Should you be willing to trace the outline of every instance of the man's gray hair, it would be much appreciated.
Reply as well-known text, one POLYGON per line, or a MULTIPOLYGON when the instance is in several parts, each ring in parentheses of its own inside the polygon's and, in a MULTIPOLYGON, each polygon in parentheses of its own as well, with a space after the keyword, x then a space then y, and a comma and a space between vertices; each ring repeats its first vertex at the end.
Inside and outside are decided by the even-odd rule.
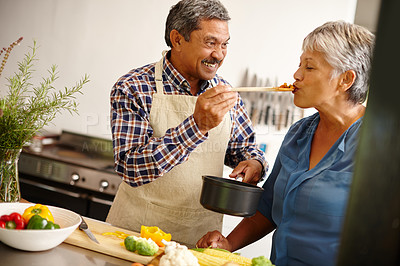
POLYGON ((165 38, 166 43, 169 47, 173 47, 170 38, 170 32, 175 29, 183 36, 186 41, 190 41, 190 35, 192 31, 199 29, 199 25, 201 20, 205 20, 218 19, 224 21, 229 21, 230 19, 227 9, 223 6, 221 2, 217 0, 182 0, 175 5, 171 7, 169 14, 166 21, 165 38))
POLYGON ((366 100, 369 84, 369 79, 375 36, 364 27, 342 21, 337 21, 333 22, 328 22, 317 28, 313 31, 304 39, 302 47, 303 51, 317 51, 323 53, 327 61, 334 69, 332 74, 332 78, 336 77, 340 74, 350 70, 354 70, 356 74, 356 78, 354 83, 348 91, 348 99, 354 103, 362 103, 366 100))

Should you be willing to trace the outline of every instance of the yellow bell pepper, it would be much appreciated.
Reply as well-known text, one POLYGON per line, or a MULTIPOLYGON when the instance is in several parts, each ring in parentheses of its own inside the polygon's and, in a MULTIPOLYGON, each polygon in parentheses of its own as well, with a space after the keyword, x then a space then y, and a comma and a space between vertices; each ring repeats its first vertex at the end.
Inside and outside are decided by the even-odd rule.
POLYGON ((171 234, 163 232, 161 229, 156 226, 143 226, 142 224, 141 229, 141 237, 146 238, 146 239, 151 238, 157 245, 161 247, 165 246, 162 242, 161 240, 163 239, 167 241, 171 241, 171 234))
POLYGON ((27 225, 30 219, 33 215, 37 214, 43 218, 44 218, 54 223, 54 219, 52 214, 46 205, 36 204, 36 205, 29 207, 26 209, 25 209, 23 214, 22 217, 27 225))

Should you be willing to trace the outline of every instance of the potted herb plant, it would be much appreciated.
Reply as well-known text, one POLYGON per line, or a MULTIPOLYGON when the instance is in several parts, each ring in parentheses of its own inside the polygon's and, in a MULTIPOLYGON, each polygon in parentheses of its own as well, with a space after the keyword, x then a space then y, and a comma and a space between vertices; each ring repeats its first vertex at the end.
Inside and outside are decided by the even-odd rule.
MULTIPOLYGON (((5 95, 0 94, 0 202, 15 202, 21 199, 18 176, 18 163, 19 155, 23 146, 31 140, 39 130, 50 123, 62 110, 66 110, 72 113, 77 113, 77 104, 75 99, 75 95, 81 92, 83 85, 90 81, 86 74, 74 87, 61 90, 56 90, 53 84, 58 77, 57 66, 53 65, 48 71, 48 76, 43 78, 39 85, 36 86, 30 83, 32 77, 34 62, 37 61, 36 57, 37 45, 35 40, 30 51, 24 57, 22 61, 18 63, 18 71, 8 78, 8 90, 5 95)), ((4 53, 3 59, 0 68, 0 77, 12 49, 23 40, 21 38, 14 42, 7 48, 3 48, 0 52, 0 56, 4 53)))

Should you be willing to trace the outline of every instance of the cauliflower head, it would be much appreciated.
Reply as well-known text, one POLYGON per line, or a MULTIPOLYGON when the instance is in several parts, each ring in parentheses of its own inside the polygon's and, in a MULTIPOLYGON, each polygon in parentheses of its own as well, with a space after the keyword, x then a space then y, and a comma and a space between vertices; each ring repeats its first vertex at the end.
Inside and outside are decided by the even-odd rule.
POLYGON ((178 244, 178 243, 172 241, 170 242, 165 242, 167 241, 163 242, 166 246, 165 251, 165 255, 162 256, 160 260, 160 266, 199 266, 199 264, 197 258, 190 252, 186 246, 178 244))

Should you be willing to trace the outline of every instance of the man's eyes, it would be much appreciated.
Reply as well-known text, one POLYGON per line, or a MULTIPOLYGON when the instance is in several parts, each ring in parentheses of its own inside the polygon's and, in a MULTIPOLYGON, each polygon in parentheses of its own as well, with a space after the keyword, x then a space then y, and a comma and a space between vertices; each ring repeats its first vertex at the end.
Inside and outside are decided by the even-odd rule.
MULTIPOLYGON (((215 47, 219 44, 217 42, 213 41, 207 41, 206 44, 207 46, 211 47, 215 47)), ((221 44, 221 48, 226 49, 229 43, 227 42, 221 44)))

